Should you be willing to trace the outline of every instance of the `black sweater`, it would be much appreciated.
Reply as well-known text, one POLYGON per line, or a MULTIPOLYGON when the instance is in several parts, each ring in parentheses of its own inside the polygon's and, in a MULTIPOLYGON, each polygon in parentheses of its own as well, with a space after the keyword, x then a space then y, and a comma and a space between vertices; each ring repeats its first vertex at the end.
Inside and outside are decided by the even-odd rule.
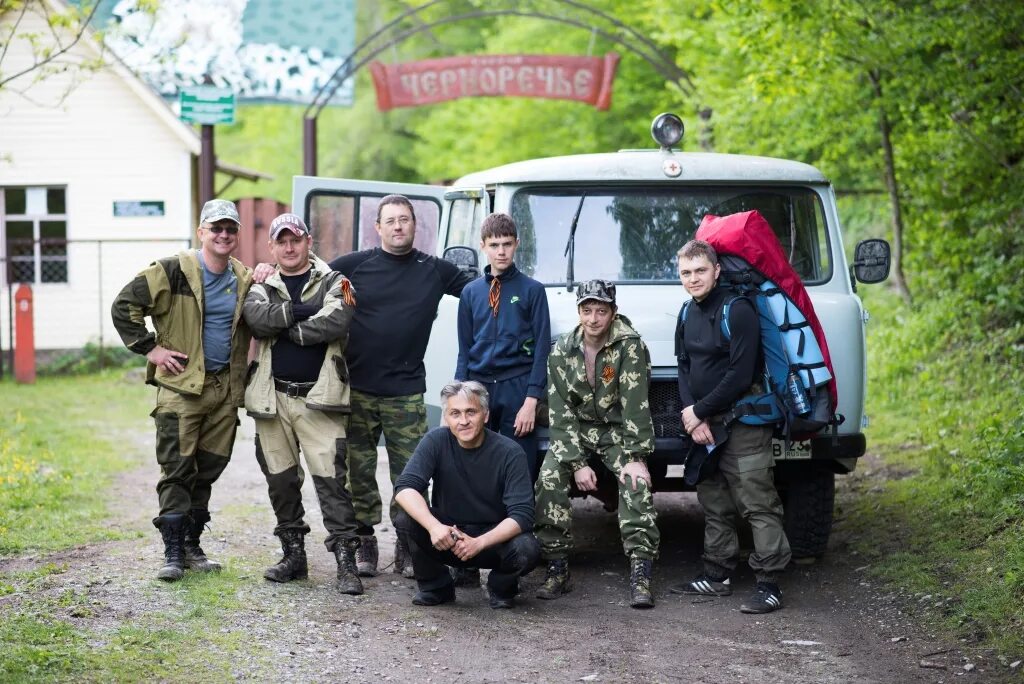
POLYGON ((507 518, 515 519, 523 532, 532 532, 534 524, 534 496, 523 450, 515 441, 487 429, 483 443, 475 449, 463 449, 447 426, 432 430, 422 439, 395 484, 395 494, 407 488, 425 493, 432 479, 431 507, 435 516, 446 524, 455 524, 478 528, 490 527, 507 518))
POLYGON ((446 294, 458 297, 471 278, 452 264, 414 249, 409 254, 398 256, 376 248, 344 255, 330 262, 330 267, 348 277, 355 288, 356 304, 346 355, 353 389, 376 396, 391 397, 416 394, 425 392, 425 371, 423 360, 439 301, 446 294))
POLYGON ((681 319, 676 334, 676 351, 678 359, 678 384, 683 407, 693 405, 695 415, 702 420, 727 411, 739 399, 748 393, 752 384, 759 378, 758 370, 761 351, 759 322, 753 306, 746 298, 735 299, 730 307, 729 320, 731 340, 725 340, 721 328, 721 318, 725 301, 733 295, 728 289, 717 287, 702 302, 692 302, 684 326, 681 319))

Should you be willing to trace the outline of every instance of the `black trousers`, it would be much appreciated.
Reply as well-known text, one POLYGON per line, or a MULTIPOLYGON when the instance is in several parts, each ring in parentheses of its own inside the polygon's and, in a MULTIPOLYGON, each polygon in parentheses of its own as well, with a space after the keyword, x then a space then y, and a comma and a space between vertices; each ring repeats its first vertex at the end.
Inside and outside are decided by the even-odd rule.
MULTIPOLYGON (((442 551, 434 548, 428 531, 403 511, 396 515, 394 522, 398 534, 405 536, 412 560, 419 590, 430 591, 440 589, 454 583, 447 566, 462 568, 483 568, 491 570, 486 585, 497 597, 508 598, 514 596, 518 588, 518 578, 529 573, 538 565, 540 558, 540 546, 532 532, 524 532, 503 543, 489 547, 470 560, 463 561, 450 551, 442 551)), ((432 510, 432 514, 446 524, 454 524, 471 536, 476 537, 493 529, 497 525, 463 525, 453 521, 449 521, 432 510)))

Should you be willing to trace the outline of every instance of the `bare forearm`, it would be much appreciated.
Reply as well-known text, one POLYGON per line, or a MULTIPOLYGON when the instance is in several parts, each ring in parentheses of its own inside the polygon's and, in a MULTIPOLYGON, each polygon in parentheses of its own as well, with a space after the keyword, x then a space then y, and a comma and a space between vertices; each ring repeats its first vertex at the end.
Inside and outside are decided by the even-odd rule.
POLYGON ((523 532, 519 524, 511 518, 506 518, 494 528, 485 534, 480 536, 480 540, 486 548, 509 541, 523 532))

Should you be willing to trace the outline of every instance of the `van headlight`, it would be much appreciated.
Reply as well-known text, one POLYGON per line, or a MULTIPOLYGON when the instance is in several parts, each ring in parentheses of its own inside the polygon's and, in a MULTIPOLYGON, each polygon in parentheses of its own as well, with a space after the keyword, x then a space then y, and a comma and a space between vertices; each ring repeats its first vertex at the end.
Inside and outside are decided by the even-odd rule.
POLYGON ((684 126, 682 120, 676 115, 672 113, 661 113, 653 120, 651 128, 651 134, 653 138, 663 150, 669 150, 680 142, 683 136, 684 130, 684 126))

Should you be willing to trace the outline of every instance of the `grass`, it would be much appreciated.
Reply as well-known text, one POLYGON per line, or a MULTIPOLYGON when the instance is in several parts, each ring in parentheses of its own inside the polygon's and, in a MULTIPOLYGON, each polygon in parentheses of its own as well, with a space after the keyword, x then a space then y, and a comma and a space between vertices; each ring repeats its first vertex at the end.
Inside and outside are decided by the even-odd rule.
MULTIPOLYGON (((239 558, 220 574, 200 576, 190 574, 172 587, 152 581, 152 600, 130 618, 103 619, 112 609, 93 598, 87 587, 63 588, 62 574, 68 571, 68 564, 49 562, 27 570, 0 573, 0 600, 4 601, 0 623, 0 682, 213 681, 232 681, 231 663, 242 653, 259 666, 268 656, 231 626, 248 607, 242 597, 251 583, 252 568, 239 558)), ((122 370, 74 377, 43 377, 34 386, 0 382, 3 399, 0 411, 0 556, 49 553, 82 544, 136 536, 109 526, 106 504, 115 476, 149 456, 147 449, 133 444, 134 435, 151 427, 147 419, 153 403, 153 390, 122 370)))
POLYGON ((908 477, 887 481, 880 493, 861 495, 854 503, 848 523, 856 532, 858 550, 874 560, 873 572, 899 587, 920 606, 920 616, 968 643, 996 649, 1014 659, 1024 655, 1024 418, 1019 395, 1024 383, 1024 324, 989 326, 983 309, 950 293, 911 310, 885 291, 866 295, 873 319, 869 325, 869 443, 887 465, 912 474, 908 477))
POLYGON ((106 508, 105 496, 114 475, 131 465, 130 455, 119 442, 119 436, 144 424, 152 402, 152 390, 137 379, 126 379, 123 371, 113 371, 77 378, 42 378, 32 385, 18 385, 6 380, 0 386, 5 400, 0 404, 0 533, 0 555, 36 551, 53 551, 92 541, 121 538, 122 534, 105 526, 106 508))
MULTIPOLYGON (((230 617, 245 608, 236 594, 245 582, 238 573, 226 570, 218 575, 190 576, 175 585, 173 591, 178 605, 169 610, 151 612, 127 622, 120 621, 110 631, 81 625, 95 616, 91 600, 82 592, 66 590, 54 596, 26 598, 13 612, 0 621, 0 680, 15 682, 81 681, 85 682, 136 681, 232 681, 231 664, 239 654, 259 655, 257 644, 248 643, 243 633, 229 630, 230 617)), ((13 580, 21 589, 29 579, 22 578, 13 580)))

